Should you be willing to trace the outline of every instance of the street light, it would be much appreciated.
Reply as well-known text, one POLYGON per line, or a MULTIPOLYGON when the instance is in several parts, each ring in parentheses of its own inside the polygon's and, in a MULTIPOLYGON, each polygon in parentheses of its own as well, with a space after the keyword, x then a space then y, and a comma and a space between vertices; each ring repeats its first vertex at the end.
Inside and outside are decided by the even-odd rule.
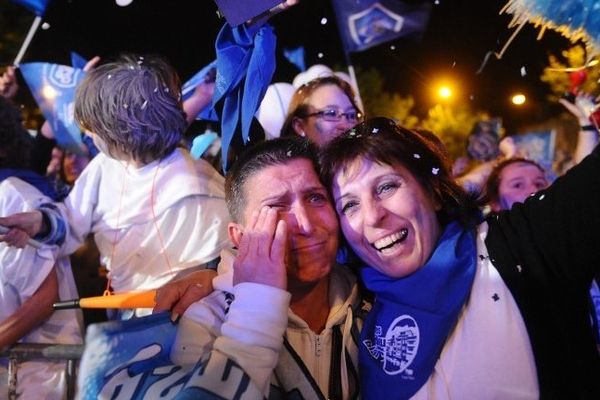
POLYGON ((443 85, 438 88, 438 96, 442 99, 446 100, 450 98, 451 98, 453 93, 451 88, 449 86, 443 85))
POLYGON ((523 105, 526 101, 526 97, 525 95, 521 93, 516 93, 518 94, 513 95, 511 99, 512 103, 515 105, 519 106, 523 105))

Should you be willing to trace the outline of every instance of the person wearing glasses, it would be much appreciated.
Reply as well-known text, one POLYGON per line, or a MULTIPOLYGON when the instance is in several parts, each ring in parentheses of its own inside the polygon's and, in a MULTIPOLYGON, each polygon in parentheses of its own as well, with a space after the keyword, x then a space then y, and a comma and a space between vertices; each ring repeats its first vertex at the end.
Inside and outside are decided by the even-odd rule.
POLYGON ((363 120, 363 115, 357 104, 352 87, 346 81, 333 75, 314 79, 298 88, 291 99, 287 115, 282 127, 281 136, 299 135, 307 138, 319 148, 363 120))

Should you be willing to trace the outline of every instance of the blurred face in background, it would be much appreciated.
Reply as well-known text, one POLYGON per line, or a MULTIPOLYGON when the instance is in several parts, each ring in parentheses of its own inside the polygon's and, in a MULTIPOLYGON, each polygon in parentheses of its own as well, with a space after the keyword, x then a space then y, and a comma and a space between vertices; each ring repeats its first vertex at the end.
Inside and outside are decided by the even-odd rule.
POLYGON ((69 184, 73 184, 76 178, 78 177, 89 162, 89 157, 86 155, 80 155, 73 153, 69 151, 65 151, 62 166, 63 170, 63 174, 65 182, 69 184))
POLYGON ((515 162, 505 166, 502 170, 499 177, 498 195, 498 199, 491 203, 492 209, 495 211, 510 209, 514 203, 523 203, 527 197, 539 191, 548 187, 549 183, 546 178, 544 172, 536 165, 526 162, 515 162))
POLYGON ((296 133, 302 136, 305 136, 319 147, 321 147, 362 120, 362 115, 355 107, 345 92, 339 86, 332 84, 325 84, 315 89, 305 102, 308 107, 307 114, 302 117, 296 117, 293 123, 293 127, 296 133))

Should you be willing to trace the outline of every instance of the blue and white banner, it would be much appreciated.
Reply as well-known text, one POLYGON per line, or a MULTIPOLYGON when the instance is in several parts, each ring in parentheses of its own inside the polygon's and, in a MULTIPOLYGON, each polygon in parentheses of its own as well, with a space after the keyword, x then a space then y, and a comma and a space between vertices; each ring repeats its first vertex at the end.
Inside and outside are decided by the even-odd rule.
POLYGON ((119 400, 175 399, 179 400, 198 399, 214 400, 221 399, 253 399, 262 398, 246 373, 233 361, 215 351, 210 358, 207 353, 194 365, 181 366, 172 363, 169 356, 177 331, 177 326, 172 323, 168 312, 138 318, 90 325, 87 332, 85 349, 78 374, 78 398, 84 399, 119 400))
POLYGON ((414 2, 416 1, 407 2, 398 0, 332 0, 343 44, 346 52, 357 52, 406 35, 420 34, 425 31, 431 8, 431 1, 414 2))
POLYGON ((75 91, 77 86, 84 76, 84 70, 63 65, 39 62, 20 64, 20 70, 22 75, 45 118, 50 123, 58 144, 62 147, 79 154, 82 152, 82 144, 81 131, 74 119, 74 109, 75 91))
POLYGON ((168 312, 140 318, 89 325, 86 337, 86 350, 83 355, 78 376, 78 397, 84 399, 140 399, 147 398, 158 399, 167 397, 172 398, 182 387, 181 379, 186 375, 181 368, 172 364, 169 360, 169 353, 176 334, 176 327, 170 320, 168 312))
POLYGON ((38 16, 43 16, 43 15, 48 4, 49 0, 12 0, 14 3, 19 4, 27 8, 38 16))

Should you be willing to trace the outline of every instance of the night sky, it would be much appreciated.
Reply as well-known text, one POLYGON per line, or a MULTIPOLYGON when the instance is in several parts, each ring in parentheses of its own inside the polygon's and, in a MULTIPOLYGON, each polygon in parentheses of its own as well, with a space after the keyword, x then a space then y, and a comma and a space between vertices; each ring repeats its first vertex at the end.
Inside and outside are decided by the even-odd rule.
MULTIPOLYGON (((498 15, 507 0, 440 0, 434 6, 427 29, 421 40, 406 40, 401 38, 366 51, 352 54, 351 59, 355 66, 363 68, 375 67, 383 74, 387 87, 404 96, 411 95, 416 99, 416 112, 421 118, 432 104, 430 86, 438 77, 445 76, 458 82, 463 97, 476 109, 488 110, 491 115, 502 117, 509 131, 524 123, 542 120, 562 110, 546 101, 547 88, 538 80, 551 52, 557 55, 569 46, 569 42, 556 33, 548 30, 541 40, 537 40, 538 30, 529 25, 521 31, 501 60, 491 57, 482 73, 476 74, 487 51, 499 51, 513 32, 507 28, 511 15, 498 15), (517 111, 509 102, 509 95, 516 90, 524 92, 530 101, 529 106, 517 111), (527 75, 521 75, 523 66, 527 75)), ((215 37, 223 22, 216 14, 217 7, 213 1, 151 0, 135 0, 128 7, 120 7, 112 0, 51 0, 45 18, 50 27, 37 33, 23 61, 45 61, 70 64, 69 52, 73 50, 88 58, 97 55, 107 58, 124 51, 160 53, 175 66, 184 81, 215 57, 214 46, 215 37)), ((305 46, 307 65, 322 63, 336 69, 344 69, 345 62, 331 4, 328 0, 301 0, 300 4, 272 19, 278 39, 278 53, 285 47, 305 46), (328 23, 321 24, 324 17, 328 23)), ((299 71, 279 56, 275 81, 291 81, 299 71)), ((9 1, 0 0, 1 9, 9 1)), ((25 9, 16 8, 17 12, 28 13, 25 9)))

